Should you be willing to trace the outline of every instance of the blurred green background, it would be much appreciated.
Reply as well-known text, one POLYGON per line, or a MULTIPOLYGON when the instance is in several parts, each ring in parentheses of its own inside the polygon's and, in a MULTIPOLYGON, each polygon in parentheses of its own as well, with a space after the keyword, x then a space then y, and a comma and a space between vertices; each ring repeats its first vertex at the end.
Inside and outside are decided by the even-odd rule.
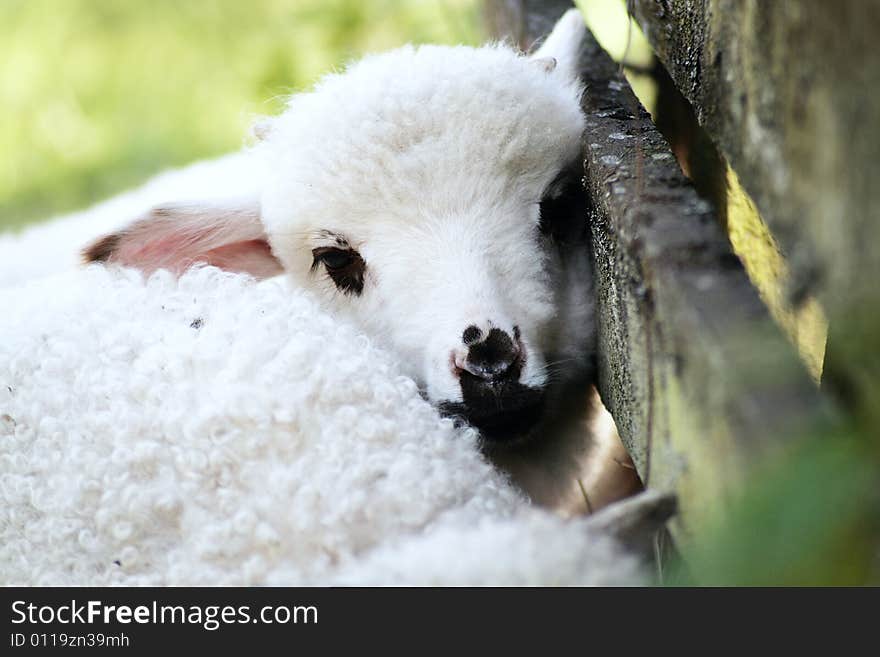
POLYGON ((481 39, 478 2, 471 0, 193 0, 0 0, 0 104, 3 114, 0 131, 0 231, 80 208, 135 184, 157 171, 239 148, 254 115, 278 112, 284 95, 308 87, 320 75, 365 52, 382 50, 407 42, 478 43, 481 39))

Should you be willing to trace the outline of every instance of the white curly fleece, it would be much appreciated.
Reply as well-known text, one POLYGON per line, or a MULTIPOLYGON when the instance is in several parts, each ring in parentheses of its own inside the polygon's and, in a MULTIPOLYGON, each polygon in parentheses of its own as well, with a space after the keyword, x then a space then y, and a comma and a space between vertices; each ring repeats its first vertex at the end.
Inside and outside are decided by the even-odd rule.
POLYGON ((211 268, 195 269, 178 280, 160 271, 145 282, 137 272, 92 266, 0 291, 0 583, 7 584, 523 584, 604 584, 637 582, 637 563, 590 528, 590 521, 567 522, 532 508, 479 455, 472 430, 455 428, 420 397, 413 383, 362 335, 327 315, 302 292, 277 279, 259 282, 211 268))

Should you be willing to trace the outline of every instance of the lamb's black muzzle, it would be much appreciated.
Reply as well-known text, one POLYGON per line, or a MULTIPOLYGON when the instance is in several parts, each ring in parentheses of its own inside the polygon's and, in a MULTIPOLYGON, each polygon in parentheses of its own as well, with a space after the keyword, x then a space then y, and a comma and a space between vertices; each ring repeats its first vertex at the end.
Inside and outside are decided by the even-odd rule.
POLYGON ((520 341, 519 329, 514 327, 512 336, 497 328, 491 328, 485 336, 477 326, 468 326, 463 333, 462 341, 468 348, 467 356, 458 373, 463 401, 442 403, 439 407, 444 414, 460 418, 479 429, 484 439, 497 443, 517 441, 525 436, 541 416, 544 394, 541 389, 523 385, 519 381, 525 361, 524 349, 520 341))
POLYGON ((515 380, 486 380, 463 371, 460 376, 463 401, 440 403, 439 410, 446 415, 461 418, 479 430, 484 439, 494 442, 515 442, 525 437, 541 417, 544 403, 544 393, 542 389, 523 385, 515 380))

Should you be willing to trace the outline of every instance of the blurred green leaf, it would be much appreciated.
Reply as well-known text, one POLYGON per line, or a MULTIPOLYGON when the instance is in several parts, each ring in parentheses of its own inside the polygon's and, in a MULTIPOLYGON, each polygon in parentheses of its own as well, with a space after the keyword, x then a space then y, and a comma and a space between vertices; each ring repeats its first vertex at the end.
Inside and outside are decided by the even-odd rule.
POLYGON ((781 586, 859 585, 877 582, 878 553, 877 537, 880 532, 880 489, 874 444, 862 427, 848 426, 816 428, 814 433, 754 472, 739 498, 695 537, 684 568, 671 583, 722 586, 734 585, 781 586))

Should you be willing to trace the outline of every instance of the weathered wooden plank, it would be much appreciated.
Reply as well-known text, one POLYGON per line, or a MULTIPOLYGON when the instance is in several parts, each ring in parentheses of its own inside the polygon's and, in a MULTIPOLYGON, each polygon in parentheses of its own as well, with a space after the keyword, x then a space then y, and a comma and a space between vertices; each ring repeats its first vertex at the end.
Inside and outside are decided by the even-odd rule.
MULTIPOLYGON (((588 120, 584 137, 585 185, 593 203, 590 220, 599 322, 599 388, 643 479, 652 487, 678 492, 681 512, 674 529, 680 538, 710 509, 718 511, 727 495, 743 482, 749 470, 795 434, 794 430, 823 404, 797 356, 771 320, 728 243, 713 208, 697 195, 669 148, 614 63, 590 35, 583 48, 582 75, 588 88, 582 104, 588 120)), ((541 24, 528 18, 528 11, 540 11, 531 3, 522 3, 517 25, 541 24)), ((519 35, 517 40, 528 42, 534 35, 519 35)))
POLYGON ((790 296, 795 303, 815 292, 828 310, 832 326, 831 356, 835 358, 835 330, 846 342, 841 365, 851 372, 864 369, 867 358, 876 361, 877 339, 863 341, 864 326, 880 329, 874 310, 880 297, 875 284, 880 274, 880 223, 877 219, 880 202, 880 187, 877 183, 880 148, 880 51, 875 44, 880 30, 880 2, 768 2, 761 0, 631 0, 629 5, 664 66, 695 111, 696 117, 732 166, 786 255, 791 269, 790 296))

